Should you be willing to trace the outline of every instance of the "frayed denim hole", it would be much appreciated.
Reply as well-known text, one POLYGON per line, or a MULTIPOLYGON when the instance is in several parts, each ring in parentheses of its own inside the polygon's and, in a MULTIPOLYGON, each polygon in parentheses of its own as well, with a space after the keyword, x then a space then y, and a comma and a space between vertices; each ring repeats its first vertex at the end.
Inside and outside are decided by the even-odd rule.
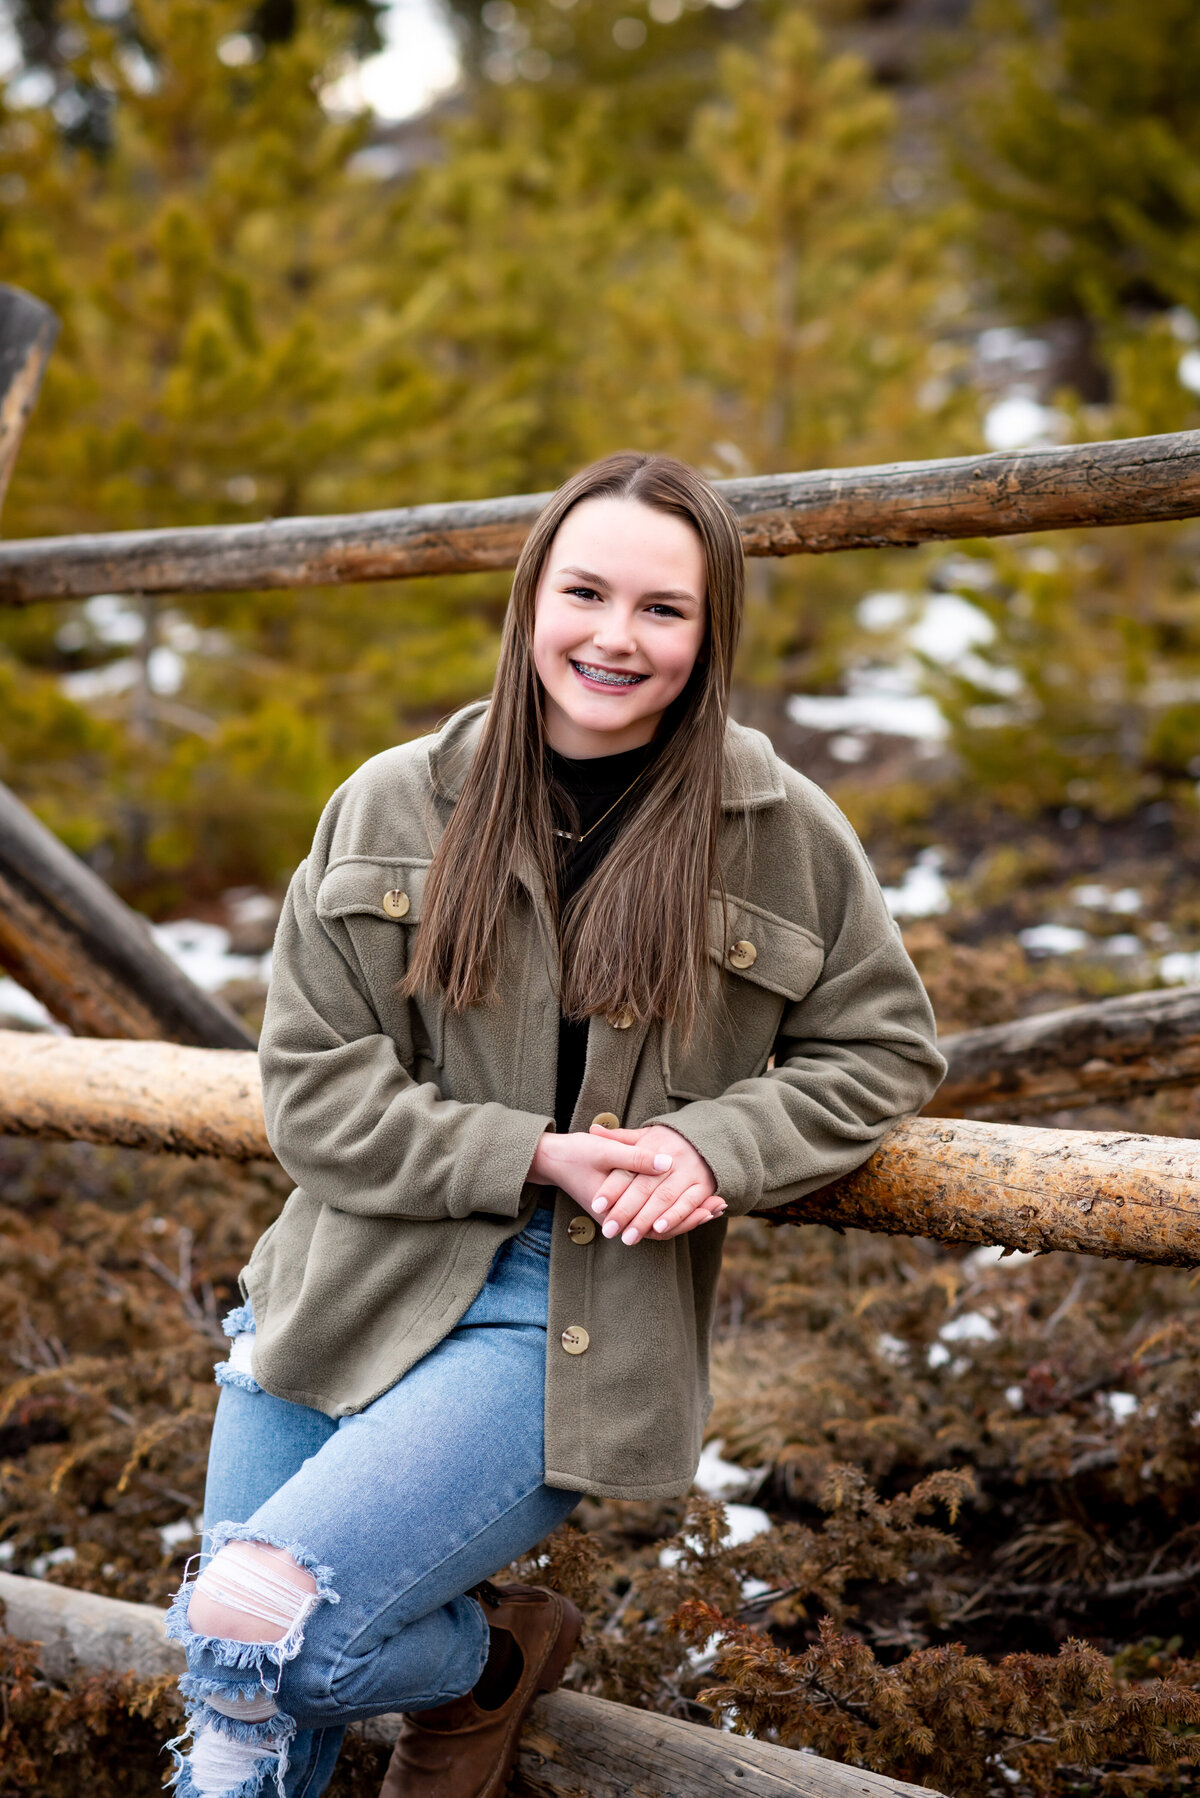
MULTIPOLYGON (((222 1794, 220 1798, 259 1798, 265 1784, 272 1776, 279 1798, 286 1798, 284 1782, 289 1763, 288 1746, 289 1737, 281 1741, 279 1748, 263 1758, 242 1781, 222 1794)), ((174 1760, 174 1771, 168 1785, 174 1789, 177 1798, 203 1798, 201 1788, 196 1784, 188 1755, 179 1746, 193 1731, 193 1720, 189 1719, 188 1725, 182 1733, 164 1744, 174 1760)), ((198 1727, 202 1721, 198 1716, 194 1721, 198 1727)))
POLYGON ((221 1666, 256 1672, 262 1689, 274 1695, 278 1692, 278 1676, 272 1685, 265 1668, 271 1664, 278 1670, 302 1650, 306 1621, 319 1602, 340 1603, 340 1596, 333 1587, 333 1568, 318 1562, 315 1556, 302 1546, 257 1530, 248 1524, 227 1522, 214 1526, 210 1532, 211 1552, 207 1557, 197 1554, 188 1558, 183 1581, 163 1621, 166 1636, 181 1643, 186 1654, 206 1653, 221 1666), (316 1583, 316 1591, 302 1596, 293 1622, 279 1641, 247 1642, 235 1637, 215 1636, 193 1630, 187 1615, 196 1580, 189 1577, 193 1561, 214 1559, 219 1550, 231 1541, 258 1542, 284 1550, 298 1566, 311 1573, 316 1583))
POLYGON ((231 1310, 224 1318, 221 1325, 222 1333, 231 1338, 243 1333, 255 1333, 256 1325, 251 1304, 247 1303, 231 1310))
POLYGON ((219 1385, 236 1387, 251 1393, 258 1394, 263 1390, 253 1375, 233 1366, 228 1360, 214 1364, 214 1381, 219 1385))

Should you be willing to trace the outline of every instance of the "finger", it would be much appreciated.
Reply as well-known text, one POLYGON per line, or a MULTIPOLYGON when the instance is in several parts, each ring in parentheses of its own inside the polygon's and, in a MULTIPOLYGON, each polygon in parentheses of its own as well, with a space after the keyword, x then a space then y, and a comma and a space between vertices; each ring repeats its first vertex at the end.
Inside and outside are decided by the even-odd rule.
POLYGON ((672 1232, 691 1217, 694 1212, 703 1211, 705 1215, 700 1221, 708 1221, 713 1216, 723 1214, 726 1202, 717 1195, 699 1185, 692 1185, 671 1208, 660 1215, 653 1225, 653 1234, 664 1236, 672 1232))
POLYGON ((654 1234, 658 1219, 683 1208, 683 1216, 711 1195, 710 1189, 691 1180, 673 1178, 664 1180, 622 1232, 621 1240, 627 1244, 635 1243, 650 1234, 654 1234))
MULTIPOLYGON (((652 1180, 642 1175, 634 1180, 619 1202, 608 1210, 603 1229, 605 1235, 611 1238, 621 1232, 624 1237, 652 1197, 659 1201, 656 1212, 668 1207, 690 1181, 680 1172, 652 1180)), ((637 1231, 639 1237, 645 1231, 637 1231)))
POLYGON ((634 1173, 655 1174, 660 1175, 670 1171, 674 1158, 666 1152, 649 1147, 641 1147, 610 1138, 595 1142, 596 1163, 610 1170, 620 1168, 634 1173))
POLYGON ((590 1199, 590 1208, 596 1217, 602 1216, 617 1199, 621 1198, 626 1191, 634 1176, 622 1170, 615 1170, 608 1175, 590 1199))
POLYGON ((672 1240, 708 1223, 716 1221, 725 1215, 725 1208, 722 1204, 714 1208, 705 1205, 699 1206, 680 1222, 670 1227, 660 1235, 656 1229, 651 1234, 653 1240, 664 1241, 672 1240))

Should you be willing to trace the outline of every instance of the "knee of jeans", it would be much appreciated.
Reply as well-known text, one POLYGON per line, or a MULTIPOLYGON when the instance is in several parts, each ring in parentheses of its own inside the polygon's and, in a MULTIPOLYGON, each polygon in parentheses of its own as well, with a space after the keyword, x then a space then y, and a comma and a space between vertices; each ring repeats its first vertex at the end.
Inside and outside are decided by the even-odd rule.
POLYGON ((213 1552, 196 1579, 187 1572, 166 1619, 166 1633, 184 1645, 190 1668, 179 1684, 188 1709, 185 1731, 168 1744, 177 1764, 174 1779, 180 1798, 255 1798, 268 1777, 282 1796, 290 1743, 297 1729, 295 1716, 278 1701, 282 1671, 303 1655, 306 1621, 319 1603, 339 1603, 331 1569, 318 1563, 302 1546, 274 1539, 245 1525, 223 1524, 212 1530, 213 1552), (177 1746, 190 1734, 194 1742, 186 1755, 177 1746), (207 1621, 217 1624, 211 1632, 194 1625, 207 1621), (270 1556, 255 1551, 262 1547, 282 1551, 270 1556), (198 1592, 206 1602, 193 1606, 198 1592))

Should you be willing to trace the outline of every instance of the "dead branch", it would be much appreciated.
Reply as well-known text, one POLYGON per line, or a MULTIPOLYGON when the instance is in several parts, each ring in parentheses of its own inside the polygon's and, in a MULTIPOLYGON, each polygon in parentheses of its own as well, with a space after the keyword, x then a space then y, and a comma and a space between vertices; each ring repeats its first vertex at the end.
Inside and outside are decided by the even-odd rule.
POLYGON ((950 1064, 945 1081, 925 1109, 926 1115, 1000 1119, 1074 1108, 1100 1102, 1122 1102, 1144 1093, 1200 1082, 1200 985, 1136 993, 951 1036, 938 1043, 950 1064))

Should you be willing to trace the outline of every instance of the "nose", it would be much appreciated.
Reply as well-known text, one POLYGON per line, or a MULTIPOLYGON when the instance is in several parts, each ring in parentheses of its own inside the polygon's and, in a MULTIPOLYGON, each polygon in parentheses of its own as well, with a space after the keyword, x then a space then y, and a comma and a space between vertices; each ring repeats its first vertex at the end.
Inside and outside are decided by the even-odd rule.
POLYGON ((597 650, 610 656, 631 656, 637 652, 637 643, 631 618, 625 607, 609 606, 596 622, 593 637, 597 650))

